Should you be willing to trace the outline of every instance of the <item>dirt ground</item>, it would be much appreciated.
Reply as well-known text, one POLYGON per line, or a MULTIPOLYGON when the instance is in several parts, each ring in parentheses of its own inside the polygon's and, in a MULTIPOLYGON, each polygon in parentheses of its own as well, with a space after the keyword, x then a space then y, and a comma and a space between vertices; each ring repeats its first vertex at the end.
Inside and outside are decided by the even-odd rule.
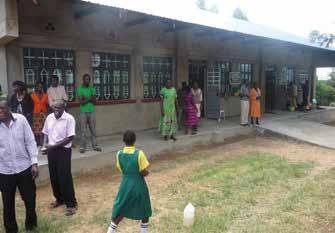
MULTIPOLYGON (((335 153, 334 151, 310 145, 293 143, 276 139, 265 137, 251 137, 235 142, 226 144, 202 147, 195 147, 190 150, 182 150, 172 154, 165 154, 151 162, 151 174, 148 176, 147 181, 150 190, 154 212, 160 213, 153 216, 152 221, 157 224, 162 216, 167 214, 165 207, 169 200, 169 196, 161 190, 166 189, 169 185, 203 164, 212 163, 223 158, 229 159, 235 156, 239 156, 258 151, 267 152, 282 156, 292 161, 298 162, 305 161, 317 163, 313 171, 317 174, 324 170, 335 167, 335 153), (199 158, 208 157, 208 159, 194 159, 199 158)), ((120 174, 118 174, 115 168, 110 168, 91 174, 75 178, 75 188, 79 206, 78 213, 72 217, 70 226, 67 232, 77 233, 82 232, 96 233, 105 232, 109 222, 104 222, 105 219, 109 220, 113 201, 115 197, 120 180, 120 174), (101 221, 101 225, 92 222, 92 216, 96 216, 93 221, 101 221), (96 215, 101 212, 106 214, 96 215)), ((63 217, 64 213, 64 209, 51 210, 47 207, 52 200, 52 193, 49 185, 38 188, 38 209, 41 215, 63 217)), ((130 221, 124 221, 120 227, 120 232, 132 232, 134 223, 130 221)))

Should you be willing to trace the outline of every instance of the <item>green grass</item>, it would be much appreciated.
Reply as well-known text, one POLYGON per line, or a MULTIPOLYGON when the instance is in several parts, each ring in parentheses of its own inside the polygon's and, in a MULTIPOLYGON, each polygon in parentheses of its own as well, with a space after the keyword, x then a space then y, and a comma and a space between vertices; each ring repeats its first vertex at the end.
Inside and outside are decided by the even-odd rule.
MULTIPOLYGON (((65 217, 61 217, 52 216, 46 217, 40 214, 38 214, 38 228, 33 231, 29 231, 32 233, 64 233, 70 223, 65 217)), ((18 221, 19 228, 19 233, 26 233, 25 229, 24 228, 24 219, 21 218, 24 217, 20 214, 18 221)), ((20 207, 22 208, 17 208, 17 212, 24 212, 24 208, 20 207)), ((1 222, 0 231, 0 232, 4 232, 4 230, 1 222)))
POLYGON ((168 170, 175 169, 180 165, 185 164, 191 161, 202 161, 207 159, 207 157, 206 156, 202 156, 198 154, 193 155, 195 156, 186 156, 176 157, 173 159, 165 160, 161 160, 158 166, 155 166, 150 169, 152 172, 156 173, 163 172, 168 170))
POLYGON ((231 160, 219 162, 201 167, 187 176, 184 181, 179 181, 170 186, 166 192, 173 196, 169 204, 169 213, 160 222, 164 229, 171 230, 165 232, 214 232, 255 232, 259 233, 276 232, 322 232, 323 226, 334 226, 334 212, 327 203, 335 203, 333 191, 335 186, 334 170, 311 179, 309 172, 314 165, 310 163, 292 163, 276 155, 260 153, 254 153, 231 160), (182 212, 184 207, 190 201, 196 208, 196 222, 192 229, 185 229, 182 225, 182 212))
MULTIPOLYGON (((194 170, 177 179, 165 189, 159 190, 155 198, 169 197, 164 207, 164 211, 153 203, 154 215, 151 221, 150 232, 163 233, 183 232, 188 233, 220 233, 224 232, 233 233, 284 233, 335 232, 335 168, 315 175, 313 168, 318 165, 310 163, 293 163, 279 156, 266 153, 257 152, 230 158, 222 158, 216 161, 214 157, 207 157, 200 154, 190 157, 182 157, 175 160, 168 160, 161 162, 155 166, 155 174, 176 168, 193 160, 199 161, 203 165, 195 166, 194 170), (189 201, 196 207, 196 222, 192 228, 185 228, 182 224, 183 209, 189 201)), ((58 233, 69 232, 71 228, 82 225, 87 225, 104 232, 106 227, 110 220, 111 206, 100 206, 93 215, 75 219, 56 216, 44 216, 39 213, 39 229, 34 233, 58 233)), ((18 219, 21 229, 24 224, 23 214, 24 210, 21 202, 17 208, 20 213, 18 219)), ((133 232, 138 230, 138 226, 134 224, 134 228, 126 232, 133 232)), ((0 226, 0 232, 3 232, 2 226, 0 226)), ((24 232, 22 228, 20 232, 24 232)))
MULTIPOLYGON (((61 233, 65 232, 65 229, 67 229, 67 225, 69 224, 65 218, 53 217, 42 217, 39 214, 40 218, 38 222, 38 228, 34 231, 32 232, 37 233, 61 233)), ((21 231, 21 232, 25 232, 22 228, 21 231)), ((22 223, 21 226, 23 225, 22 223)))

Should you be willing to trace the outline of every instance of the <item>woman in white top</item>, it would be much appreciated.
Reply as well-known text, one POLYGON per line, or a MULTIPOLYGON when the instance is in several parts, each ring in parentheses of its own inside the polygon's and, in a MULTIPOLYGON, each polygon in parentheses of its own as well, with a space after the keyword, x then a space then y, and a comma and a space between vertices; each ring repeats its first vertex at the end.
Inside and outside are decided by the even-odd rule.
POLYGON ((202 91, 199 87, 197 81, 194 81, 192 87, 193 85, 192 89, 191 89, 194 101, 195 104, 197 109, 197 117, 200 118, 201 116, 201 108, 203 100, 203 96, 202 91))

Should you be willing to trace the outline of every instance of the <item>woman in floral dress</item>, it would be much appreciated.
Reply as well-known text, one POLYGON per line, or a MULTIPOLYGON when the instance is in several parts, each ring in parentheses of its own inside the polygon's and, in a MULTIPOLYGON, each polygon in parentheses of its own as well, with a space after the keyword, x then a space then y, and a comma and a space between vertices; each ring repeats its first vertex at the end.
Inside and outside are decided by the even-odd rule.
POLYGON ((163 138, 167 141, 170 137, 171 140, 176 141, 176 139, 174 135, 176 133, 177 129, 177 93, 175 88, 174 88, 171 80, 167 80, 165 87, 161 90, 160 95, 161 99, 160 104, 161 111, 161 115, 159 127, 160 133, 165 137, 163 138))

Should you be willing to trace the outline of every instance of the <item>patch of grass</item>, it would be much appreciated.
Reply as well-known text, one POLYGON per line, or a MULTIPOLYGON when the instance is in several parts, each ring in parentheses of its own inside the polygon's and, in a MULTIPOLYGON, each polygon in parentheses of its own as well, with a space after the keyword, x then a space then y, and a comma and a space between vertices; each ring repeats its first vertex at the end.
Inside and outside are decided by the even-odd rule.
POLYGON ((89 223, 90 224, 98 225, 98 226, 102 227, 106 227, 110 223, 111 219, 112 210, 110 206, 109 208, 100 210, 96 210, 98 211, 90 218, 89 223))
MULTIPOLYGON (((169 200, 164 203, 164 208, 160 208, 153 201, 154 214, 150 222, 150 232, 157 233, 183 232, 188 233, 221 233, 225 232, 232 233, 283 233, 300 233, 317 232, 324 233, 335 232, 335 168, 315 176, 315 170, 311 173, 311 169, 317 165, 310 163, 292 163, 282 157, 267 153, 256 152, 228 159, 208 156, 203 156, 199 153, 191 157, 187 156, 165 161, 154 166, 159 172, 174 168, 178 169, 179 165, 196 160, 205 160, 191 167, 195 170, 177 177, 166 189, 162 189, 155 193, 155 198, 165 198, 169 200), (192 228, 186 228, 182 226, 183 209, 189 201, 196 207, 196 222, 192 228)), ((111 216, 111 205, 105 206, 100 205, 93 214, 82 215, 71 218, 60 216, 48 216, 39 212, 39 227, 34 233, 99 232, 105 232, 111 216)), ((138 223, 124 221, 119 229, 123 232, 133 232, 138 231, 138 223)), ((17 206, 18 220, 20 227, 20 233, 24 231, 24 208, 21 201, 17 206)), ((1 225, 0 232, 4 232, 1 225)))
MULTIPOLYGON (((31 231, 29 232, 34 233, 62 233, 66 232, 66 230, 69 224, 69 221, 65 218, 54 216, 45 217, 40 214, 38 214, 38 228, 35 229, 37 230, 31 231)), ((24 219, 22 219, 22 215, 18 217, 19 232, 22 233, 26 233, 24 225, 24 219)), ((1 232, 5 232, 1 222, 0 231, 1 232)), ((16 210, 24 213, 24 209, 16 210)))
POLYGON ((195 153, 195 154, 190 156, 190 155, 187 156, 183 154, 180 154, 180 156, 170 160, 162 160, 159 164, 155 164, 150 170, 157 173, 160 172, 167 170, 175 169, 180 165, 188 163, 186 162, 195 161, 199 161, 204 160, 208 158, 208 157, 200 155, 202 154, 195 153))
POLYGON ((264 208, 262 212, 255 213, 252 217, 244 218, 240 217, 238 222, 232 229, 233 232, 255 232, 259 233, 272 232, 276 233, 283 232, 290 232, 294 233, 299 232, 335 232, 335 212, 333 207, 335 204, 335 195, 333 191, 335 187, 335 168, 314 177, 309 177, 301 182, 289 182, 289 188, 283 188, 279 197, 273 200, 268 200, 269 208, 264 208))
MULTIPOLYGON (((40 217, 40 218, 38 221, 38 228, 32 233, 61 233, 66 232, 67 226, 69 224, 67 220, 68 219, 56 217, 40 217)), ((22 230, 21 228, 21 232, 26 232, 22 230)))
MULTIPOLYGON (((314 166, 309 163, 291 163, 285 159, 276 155, 260 153, 255 153, 230 160, 224 160, 211 164, 206 164, 190 174, 183 180, 169 186, 167 191, 171 194, 170 213, 159 222, 172 232, 227 232, 235 225, 239 225, 237 221, 240 219, 254 219, 252 211, 257 210, 257 206, 262 204, 267 196, 275 192, 285 191, 289 188, 287 184, 291 182, 296 182, 307 177, 308 171, 314 166), (192 229, 185 229, 182 225, 182 213, 184 206, 190 201, 196 208, 196 223, 192 229)), ((240 227, 234 229, 232 232, 270 232, 268 228, 251 224, 242 231, 240 227), (254 230, 249 229, 250 226, 254 230)), ((282 203, 281 207, 283 211, 292 209, 292 203, 304 197, 304 192, 296 192, 289 200, 286 204, 282 203)), ((270 205, 265 208, 272 208, 270 205)), ((284 195, 287 193, 279 194, 284 195)))

